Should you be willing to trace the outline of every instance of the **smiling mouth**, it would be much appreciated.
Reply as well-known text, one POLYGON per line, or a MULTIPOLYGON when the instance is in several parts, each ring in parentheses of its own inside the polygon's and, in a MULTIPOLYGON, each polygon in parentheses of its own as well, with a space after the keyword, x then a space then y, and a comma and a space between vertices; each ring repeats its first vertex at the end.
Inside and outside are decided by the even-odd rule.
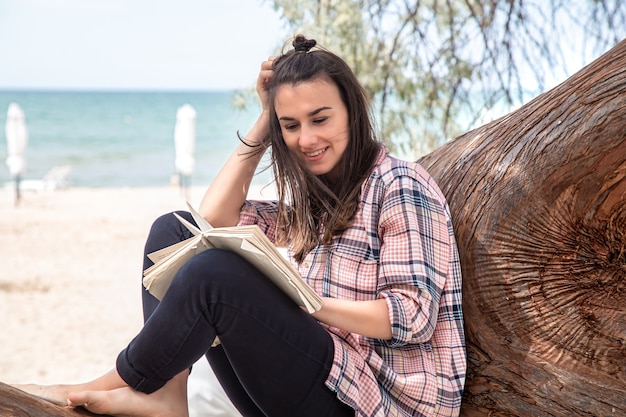
POLYGON ((306 153, 308 152, 303 153, 309 158, 318 156, 325 152, 328 148, 324 148, 313 152, 306 153))

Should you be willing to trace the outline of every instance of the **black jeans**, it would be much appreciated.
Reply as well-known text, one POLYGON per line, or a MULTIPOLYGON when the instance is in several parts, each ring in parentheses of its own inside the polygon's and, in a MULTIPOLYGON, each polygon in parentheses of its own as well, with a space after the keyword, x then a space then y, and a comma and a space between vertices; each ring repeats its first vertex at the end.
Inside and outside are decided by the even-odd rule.
MULTIPOLYGON (((229 398, 244 416, 354 416, 354 411, 337 399, 335 394, 324 385, 333 360, 334 348, 331 337, 318 322, 300 308, 259 271, 241 257, 229 251, 214 249, 198 254, 179 270, 161 303, 143 289, 144 327, 117 358, 117 371, 133 389, 149 393, 161 388, 166 382, 205 355, 229 398), (218 347, 210 348, 216 334, 222 343, 218 347)), ((157 219, 151 229, 145 248, 145 255, 190 237, 189 233, 171 213, 157 219)), ((189 213, 179 211, 180 215, 193 222, 189 213)), ((145 257, 144 269, 153 263, 145 257)))

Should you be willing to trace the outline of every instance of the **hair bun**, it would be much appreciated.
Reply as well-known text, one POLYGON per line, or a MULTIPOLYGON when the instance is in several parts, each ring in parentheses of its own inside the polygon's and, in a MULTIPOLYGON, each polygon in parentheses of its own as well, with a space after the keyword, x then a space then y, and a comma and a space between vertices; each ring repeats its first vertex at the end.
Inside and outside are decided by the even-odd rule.
POLYGON ((302 35, 297 35, 294 40, 292 44, 293 44, 295 52, 308 52, 317 44, 316 40, 312 39, 307 39, 302 35))

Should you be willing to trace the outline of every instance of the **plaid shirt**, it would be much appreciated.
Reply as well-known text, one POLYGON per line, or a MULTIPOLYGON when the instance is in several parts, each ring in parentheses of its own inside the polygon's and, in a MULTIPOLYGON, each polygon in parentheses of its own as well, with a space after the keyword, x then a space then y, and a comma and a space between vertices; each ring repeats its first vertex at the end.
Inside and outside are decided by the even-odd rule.
MULTIPOLYGON (((339 399, 354 408, 357 416, 453 416, 459 415, 466 370, 465 346, 461 305, 461 268, 448 207, 444 196, 428 173, 418 164, 395 159, 383 148, 371 174, 362 186, 361 201, 352 226, 327 245, 322 245, 313 250, 297 268, 309 284, 322 296, 353 300, 371 300, 383 298, 387 301, 392 328, 391 340, 373 339, 322 324, 332 336, 335 344, 334 362, 326 383, 339 399)), ((257 223, 274 240, 276 202, 247 201, 242 210, 240 224, 257 223)))

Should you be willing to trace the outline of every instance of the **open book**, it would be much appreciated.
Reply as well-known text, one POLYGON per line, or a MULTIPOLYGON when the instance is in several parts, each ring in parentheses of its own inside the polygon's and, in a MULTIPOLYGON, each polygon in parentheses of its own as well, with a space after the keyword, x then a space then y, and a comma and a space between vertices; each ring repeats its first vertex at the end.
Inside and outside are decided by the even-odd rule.
POLYGON ((147 255, 155 264, 145 270, 143 282, 145 288, 158 299, 162 299, 177 271, 190 259, 195 255, 211 248, 217 248, 228 249, 237 253, 259 269, 299 305, 305 308, 310 314, 321 308, 321 298, 314 291, 302 278, 296 269, 280 252, 261 230, 257 225, 214 228, 196 211, 188 203, 189 209, 199 228, 174 213, 184 226, 188 228, 194 236, 186 240, 147 255))

